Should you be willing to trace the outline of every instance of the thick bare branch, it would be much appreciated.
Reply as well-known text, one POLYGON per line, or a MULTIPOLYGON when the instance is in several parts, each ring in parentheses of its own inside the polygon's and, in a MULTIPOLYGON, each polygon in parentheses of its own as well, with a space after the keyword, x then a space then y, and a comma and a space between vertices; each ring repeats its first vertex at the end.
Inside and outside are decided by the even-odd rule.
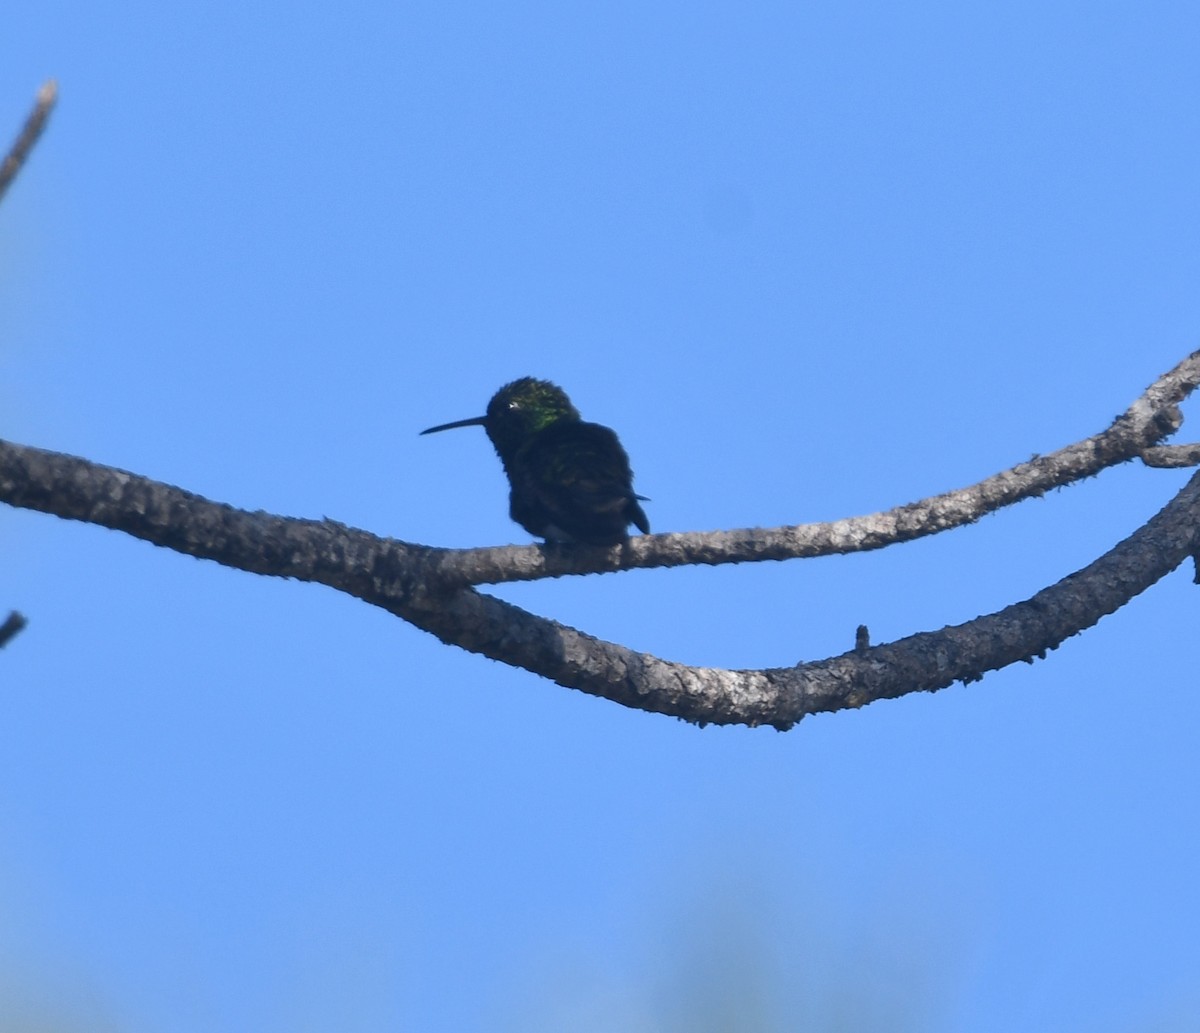
POLYGON ((808 714, 860 707, 876 700, 978 680, 984 673, 1022 660, 1031 662, 1123 605, 1200 550, 1200 477, 1198 473, 1165 509, 1125 541, 1087 567, 1026 600, 968 623, 874 647, 856 648, 840 656, 787 668, 741 671, 688 667, 595 639, 471 590, 460 590, 446 605, 424 616, 420 625, 448 641, 632 708, 667 714, 698 723, 734 723, 789 728, 808 714))
POLYGON ((2 200, 8 188, 16 177, 43 131, 57 98, 57 85, 53 79, 41 86, 33 107, 24 125, 0 165, 0 200, 2 200))
POLYGON ((687 667, 596 639, 468 588, 444 591, 433 573, 438 551, 376 536, 329 521, 305 521, 243 511, 138 476, 55 453, 0 442, 0 501, 119 529, 159 545, 249 571, 324 583, 389 611, 446 641, 620 704, 700 723, 770 724, 783 730, 810 713, 836 710, 981 677, 984 672, 1040 655, 1119 607, 1200 549, 1200 474, 1155 518, 1101 559, 1028 600, 969 623, 875 647, 860 644, 843 656, 788 668, 742 671, 687 667))
MULTIPOLYGON (((422 574, 422 559, 429 550, 392 539, 383 539, 332 521, 304 520, 246 511, 128 472, 58 453, 0 441, 0 502, 106 527, 175 551, 250 572, 323 583, 357 594, 370 589, 370 572, 378 568, 392 581, 403 571, 413 580, 422 574)), ((401 600, 404 593, 397 589, 392 595, 401 600)))
MULTIPOLYGON (((767 724, 785 730, 810 713, 837 710, 980 678, 987 671, 1040 656, 1127 602, 1190 556, 1200 557, 1200 474, 1153 520, 1093 564, 1023 602, 965 624, 875 647, 862 627, 853 650, 841 656, 787 668, 741 671, 688 667, 599 640, 478 592, 470 585, 631 568, 776 560, 876 549, 976 521, 984 514, 1139 456, 1149 465, 1184 466, 1200 462, 1196 446, 1159 446, 1183 421, 1178 405, 1200 382, 1199 351, 1157 381, 1104 432, 1047 456, 1037 457, 970 487, 873 515, 821 524, 724 532, 642 536, 612 550, 539 546, 443 551, 377 536, 330 521, 301 520, 243 511, 140 476, 61 454, 0 442, 0 501, 116 529, 158 545, 244 570, 323 583, 376 605, 451 643, 627 706, 703 723, 767 724)), ((42 132, 56 98, 52 81, 42 88, 28 120, 0 166, 0 198, 7 190, 42 132)), ((24 618, 14 612, 0 627, 0 647, 24 627, 24 618)))

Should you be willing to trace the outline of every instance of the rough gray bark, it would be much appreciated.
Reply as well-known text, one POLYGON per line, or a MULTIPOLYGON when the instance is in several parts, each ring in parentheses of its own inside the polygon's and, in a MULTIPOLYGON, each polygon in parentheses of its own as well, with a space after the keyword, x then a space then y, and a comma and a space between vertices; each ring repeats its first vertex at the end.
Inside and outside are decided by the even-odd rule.
POLYGON ((785 528, 643 536, 611 549, 537 546, 448 551, 381 537, 328 520, 314 521, 243 511, 140 476, 53 452, 0 441, 0 502, 112 528, 167 548, 251 572, 323 583, 387 610, 445 641, 627 706, 693 721, 790 727, 804 716, 978 679, 984 672, 1040 656, 1117 608, 1200 550, 1200 474, 1152 520, 1094 563, 1025 601, 972 622, 871 647, 864 631, 854 649, 841 656, 790 667, 745 671, 689 667, 602 641, 479 592, 474 585, 644 567, 778 560, 880 548, 971 522, 988 512, 1072 482, 1134 457, 1165 454, 1155 445, 1183 420, 1177 406, 1200 382, 1200 351, 1158 380, 1104 432, 1058 452, 1026 462, 969 487, 871 516, 785 528))
MULTIPOLYGON (((1200 473, 1145 526, 1084 569, 1024 601, 964 624, 871 647, 867 628, 860 628, 852 651, 826 660, 758 671, 688 667, 602 641, 479 592, 476 585, 629 569, 782 560, 878 549, 973 522, 988 513, 1135 458, 1159 467, 1200 464, 1200 445, 1160 446, 1183 423, 1178 405, 1200 382, 1200 351, 1163 376, 1104 432, 1047 456, 1036 457, 974 485, 877 514, 818 524, 705 533, 644 535, 615 548, 539 546, 446 550, 384 538, 331 521, 302 520, 242 510, 127 472, 36 448, 0 441, 0 502, 118 530, 166 548, 254 573, 319 582, 376 605, 449 643, 624 705, 700 723, 737 723, 788 728, 808 714, 860 706, 873 701, 969 681, 1019 660, 1032 661, 1130 600, 1189 557, 1200 557, 1200 473)), ((0 195, 11 182, 44 125, 55 95, 49 83, 0 170, 0 195)), ((0 646, 19 630, 24 621, 14 614, 0 629, 0 646)))

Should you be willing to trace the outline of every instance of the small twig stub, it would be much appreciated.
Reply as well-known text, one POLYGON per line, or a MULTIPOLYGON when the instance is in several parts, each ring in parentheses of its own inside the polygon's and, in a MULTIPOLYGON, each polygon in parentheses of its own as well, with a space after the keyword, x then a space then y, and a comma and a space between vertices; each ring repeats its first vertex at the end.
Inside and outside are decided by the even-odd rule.
POLYGON ((0 648, 2 648, 28 624, 26 618, 17 611, 12 611, 0 626, 0 648))

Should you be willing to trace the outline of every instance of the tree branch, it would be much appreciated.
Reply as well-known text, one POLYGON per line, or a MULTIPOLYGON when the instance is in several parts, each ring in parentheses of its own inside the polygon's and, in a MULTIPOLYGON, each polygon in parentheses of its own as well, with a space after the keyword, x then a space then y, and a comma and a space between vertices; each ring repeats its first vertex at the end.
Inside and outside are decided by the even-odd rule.
POLYGON ((57 83, 53 80, 49 80, 40 88, 33 107, 24 125, 0 165, 0 200, 2 200, 8 188, 16 177, 43 131, 57 98, 57 83))
POLYGON ((1019 660, 1031 662, 1120 607, 1200 550, 1200 477, 1197 473, 1169 505, 1134 534, 1093 563, 1022 602, 958 626, 917 634, 888 645, 853 649, 840 656, 787 668, 737 671, 684 666, 594 639, 468 589, 457 592, 440 611, 428 613, 420 624, 444 640, 533 671, 555 681, 633 708, 672 715, 696 723, 771 725, 784 731, 809 714, 852 708, 917 691, 934 691, 961 680, 965 684, 1019 660))
MULTIPOLYGON (((651 535, 609 549, 537 545, 449 551, 380 537, 330 521, 299 520, 240 510, 137 475, 40 449, 0 442, 0 502, 105 526, 170 549, 247 571, 322 583, 380 607, 445 641, 624 705, 690 721, 790 727, 808 714, 861 706, 872 701, 979 679, 987 670, 1038 657, 1115 610, 1192 555, 1200 577, 1200 473, 1148 524, 1094 563, 1021 603, 967 623, 872 647, 866 627, 859 627, 854 649, 840 656, 787 668, 742 671, 689 667, 605 642, 476 591, 471 585, 636 568, 778 560, 876 549, 973 522, 985 514, 1139 456, 1152 467, 1200 464, 1200 446, 1160 446, 1183 422, 1177 406, 1200 382, 1199 351, 1158 380, 1104 432, 1047 456, 1034 458, 969 487, 872 515, 819 524, 722 532, 651 535)), ((52 80, 40 89, 35 106, 0 166, 0 199, 14 180, 46 125, 58 92, 52 80)), ((0 626, 0 648, 24 627, 26 620, 14 611, 0 626)))
POLYGON ((5 646, 27 625, 27 621, 21 613, 12 610, 8 616, 0 626, 0 649, 5 646))
POLYGON ((1140 457, 1145 465, 1156 468, 1185 468, 1200 465, 1200 443, 1195 444, 1163 445, 1147 448, 1140 457))
POLYGON ((634 566, 675 565, 694 555, 690 562, 736 562, 781 558, 778 552, 756 548, 719 558, 738 534, 761 540, 791 536, 810 554, 872 548, 956 526, 990 510, 1141 454, 1182 422, 1176 406, 1200 381, 1200 352, 1155 382, 1108 430, 1073 446, 1006 471, 975 486, 870 517, 769 531, 655 535, 610 550, 533 547, 453 552, 380 537, 330 521, 302 520, 240 510, 147 478, 60 454, 0 441, 0 502, 110 527, 172 550, 253 572, 322 583, 380 607, 445 641, 621 704, 692 721, 790 727, 807 714, 861 706, 871 701, 978 679, 987 671, 1041 655, 1116 609, 1192 555, 1200 554, 1200 473, 1159 515, 1097 562, 1023 602, 962 625, 871 648, 864 629, 851 653, 788 668, 742 671, 688 667, 597 639, 461 585, 457 557, 485 555, 503 580, 505 556, 525 578, 634 566), (529 562, 544 564, 541 571, 525 571, 529 562))

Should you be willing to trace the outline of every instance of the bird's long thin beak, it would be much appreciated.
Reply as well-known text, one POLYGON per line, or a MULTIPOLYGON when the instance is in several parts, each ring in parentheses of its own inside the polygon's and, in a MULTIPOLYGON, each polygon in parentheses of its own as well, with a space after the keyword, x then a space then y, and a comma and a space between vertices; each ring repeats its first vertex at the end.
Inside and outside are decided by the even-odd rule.
POLYGON ((421 435, 433 433, 456 428, 471 426, 481 426, 485 424, 486 417, 482 416, 448 423, 428 428, 420 432, 421 435))

